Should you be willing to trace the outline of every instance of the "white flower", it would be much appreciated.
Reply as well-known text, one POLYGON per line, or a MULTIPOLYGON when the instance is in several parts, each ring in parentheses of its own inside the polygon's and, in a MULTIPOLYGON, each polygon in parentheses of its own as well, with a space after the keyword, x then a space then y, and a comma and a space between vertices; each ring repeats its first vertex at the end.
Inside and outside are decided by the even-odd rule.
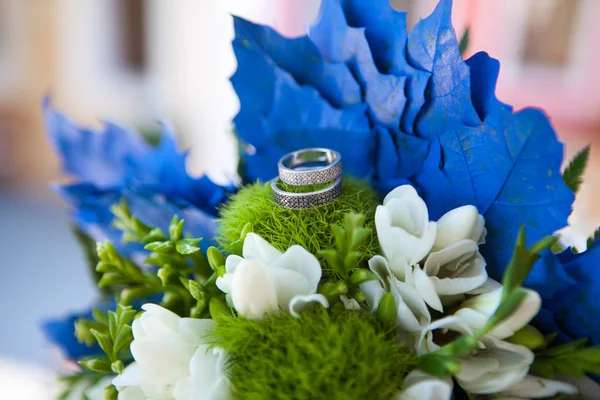
MULTIPOLYGON (((502 298, 503 287, 500 286, 492 291, 475 296, 464 302, 455 314, 467 323, 473 330, 481 330, 498 307, 502 298)), ((524 289, 526 293, 526 297, 515 311, 506 319, 489 332, 488 335, 501 339, 507 338, 511 336, 517 331, 525 326, 538 312, 541 306, 541 299, 538 293, 532 290, 524 289)))
POLYGON ((578 389, 574 386, 564 382, 555 381, 542 378, 535 376, 528 375, 520 382, 508 388, 501 393, 504 395, 516 399, 547 398, 561 393, 572 394, 578 394, 578 389))
POLYGON ((427 208, 425 203, 418 195, 415 189, 409 185, 405 185, 392 190, 385 198, 382 206, 377 207, 375 218, 376 229, 381 248, 389 263, 391 270, 400 280, 404 280, 406 268, 415 265, 425 258, 430 251, 435 241, 436 231, 436 222, 430 222, 427 208))
POLYGON ((520 382, 525 378, 534 359, 534 354, 527 348, 523 346, 509 343, 490 336, 486 336, 481 340, 485 348, 480 350, 473 356, 462 360, 460 371, 456 378, 461 387, 471 394, 487 394, 498 393, 520 382))
POLYGON ((407 375, 404 381, 404 389, 396 396, 394 400, 450 400, 452 395, 452 381, 449 379, 442 380, 426 374, 418 370, 414 370, 407 375))
POLYGON ((134 339, 130 348, 135 361, 112 381, 119 391, 119 400, 157 399, 164 400, 221 400, 230 398, 229 383, 224 373, 226 355, 223 350, 210 346, 205 340, 213 325, 213 320, 204 319, 181 318, 172 312, 154 304, 145 304, 142 308, 146 311, 133 322, 132 328, 134 339))
POLYGON ((478 288, 487 281, 486 263, 478 250, 478 243, 482 242, 485 233, 483 218, 474 206, 463 206, 450 211, 441 217, 437 224, 436 239, 432 251, 427 258, 424 264, 424 270, 432 281, 438 295, 447 296, 462 294, 478 288))
POLYGON ((369 262, 370 269, 378 276, 379 280, 374 280, 368 281, 360 285, 360 289, 365 295, 367 302, 374 312, 376 310, 383 295, 387 292, 391 292, 394 298, 396 306, 396 315, 398 324, 401 331, 416 333, 420 332, 423 327, 429 325, 431 318, 428 308, 423 298, 417 289, 411 285, 397 279, 391 272, 387 260, 381 256, 374 256, 369 262))
POLYGON ((329 304, 324 296, 316 294, 317 287, 321 278, 322 270, 317 258, 300 246, 291 246, 285 253, 281 253, 261 237, 253 233, 249 233, 245 239, 243 247, 243 258, 233 254, 226 259, 226 274, 217 279, 216 283, 220 290, 228 294, 227 298, 240 315, 250 319, 260 319, 269 314, 278 314, 280 307, 296 316, 309 302, 320 302, 325 308, 329 304))

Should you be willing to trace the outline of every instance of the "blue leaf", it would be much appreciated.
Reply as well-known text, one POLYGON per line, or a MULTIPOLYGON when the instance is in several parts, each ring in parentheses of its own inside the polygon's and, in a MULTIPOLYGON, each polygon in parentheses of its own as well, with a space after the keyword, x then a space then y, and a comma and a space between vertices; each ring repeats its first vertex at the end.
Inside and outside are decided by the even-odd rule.
POLYGON ((574 280, 575 284, 558 293, 551 299, 545 301, 544 306, 552 313, 556 325, 567 335, 572 338, 582 338, 587 337, 593 345, 600 345, 600 325, 597 318, 600 313, 600 304, 597 299, 600 291, 600 276, 598 272, 600 264, 600 242, 596 241, 589 249, 582 253, 574 254, 567 250, 566 257, 557 256, 561 261, 565 261, 563 265, 566 273, 574 280))
POLYGON ((347 63, 364 89, 365 101, 369 107, 375 122, 391 128, 396 128, 400 126, 400 121, 406 102, 405 89, 406 77, 401 77, 380 73, 375 65, 365 34, 365 28, 353 28, 348 25, 341 4, 337 1, 331 1, 323 2, 320 19, 310 29, 309 36, 319 49, 326 61, 338 63, 347 63))
POLYGON ((62 114, 57 112, 51 105, 50 100, 47 96, 43 102, 43 110, 46 129, 51 143, 60 157, 63 164, 63 170, 74 178, 91 183, 99 187, 107 187, 123 185, 125 178, 125 171, 130 160, 138 158, 148 150, 148 146, 137 135, 117 125, 110 123, 106 123, 102 132, 79 127, 62 114))
MULTIPOLYGON (((432 73, 426 106, 418 118, 417 133, 433 140, 422 170, 415 178, 416 185, 421 189, 432 218, 438 218, 450 209, 467 204, 475 205, 485 217, 488 231, 487 243, 482 249, 491 277, 500 280, 511 255, 515 238, 521 225, 527 226, 529 244, 566 226, 573 199, 573 193, 564 185, 560 173, 563 149, 547 119, 540 111, 529 109, 513 114, 511 108, 498 101, 493 94, 499 65, 484 53, 479 53, 466 63, 461 60, 456 38, 450 22, 450 1, 442 0, 431 16, 421 21, 411 32, 408 49, 411 62, 432 73)), ((529 283, 543 285, 549 277, 540 271, 536 280, 529 283)))
POLYGON ((389 0, 374 0, 366 2, 362 0, 343 0, 342 2, 347 22, 351 27, 366 27, 365 33, 375 64, 380 72, 406 78, 405 89, 406 103, 401 128, 405 132, 410 134, 414 133, 414 126, 417 115, 425 103, 425 89, 431 75, 429 72, 417 69, 408 63, 406 55, 407 38, 406 13, 396 11, 390 7, 389 0))
POLYGON ((129 189, 117 191, 99 189, 89 184, 58 185, 55 189, 66 201, 74 207, 73 217, 76 224, 85 232, 96 241, 110 240, 121 254, 128 256, 134 256, 143 253, 143 246, 137 243, 121 243, 122 232, 111 225, 115 217, 110 210, 111 206, 119 202, 122 197, 126 200, 133 214, 143 222, 151 226, 159 227, 164 232, 168 232, 168 226, 173 216, 177 214, 185 220, 185 232, 204 239, 200 243, 201 248, 205 251, 215 243, 214 239, 218 225, 216 218, 183 200, 170 199, 159 193, 129 189))

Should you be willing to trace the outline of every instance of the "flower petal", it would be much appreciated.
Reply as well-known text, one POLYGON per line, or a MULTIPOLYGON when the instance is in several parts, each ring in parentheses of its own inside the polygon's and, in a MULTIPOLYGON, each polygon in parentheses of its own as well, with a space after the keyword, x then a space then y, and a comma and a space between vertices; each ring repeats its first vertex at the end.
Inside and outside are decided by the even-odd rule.
POLYGON ((522 398, 542 398, 554 396, 560 393, 573 394, 577 394, 578 390, 576 387, 568 383, 550 380, 535 376, 528 375, 520 382, 506 389, 501 393, 504 395, 510 395, 522 398))
POLYGON ((245 317, 251 319, 262 319, 267 314, 277 314, 279 309, 278 307, 276 287, 274 282, 264 266, 260 261, 252 260, 246 260, 239 264, 233 278, 231 295, 234 306, 238 312, 245 317))
POLYGON ((405 388, 396 396, 394 400, 450 400, 452 395, 452 389, 453 385, 451 379, 446 379, 442 380, 426 374, 418 370, 414 370, 406 376, 404 382, 405 388))
POLYGON ((380 282, 374 280, 370 280, 359 285, 360 290, 362 291, 366 298, 366 301, 369 306, 374 313, 377 309, 380 301, 383 296, 386 292, 382 287, 380 282))
POLYGON ((435 310, 439 312, 443 312, 443 307, 441 303, 440 299, 436 292, 434 284, 430 278, 418 265, 414 267, 412 277, 413 275, 413 284, 424 300, 427 304, 435 310))
POLYGON ((279 268, 293 271, 305 278, 309 286, 307 294, 316 292, 317 287, 320 281, 322 274, 322 269, 320 264, 316 257, 302 247, 297 245, 294 245, 289 248, 278 260, 271 265, 272 268, 279 268))
POLYGON ((281 257, 282 253, 276 249, 268 242, 257 234, 251 232, 246 235, 243 246, 243 259, 251 259, 260 260, 267 264, 271 264, 278 260, 281 257))
POLYGON ((442 216, 437 222, 437 232, 434 249, 443 249, 459 241, 470 239, 475 236, 477 241, 481 235, 483 228, 479 223, 479 213, 476 207, 470 205, 466 205, 449 211, 442 216))
POLYGON ((210 319, 185 318, 181 318, 179 322, 179 331, 183 339, 184 339, 189 343, 196 346, 205 345, 206 343, 206 338, 214 327, 214 321, 210 319))
POLYGON ((320 294, 310 294, 312 295, 300 296, 296 296, 292 298, 289 304, 289 311, 291 315, 297 318, 300 317, 300 313, 311 303, 317 303, 321 304, 324 308, 328 308, 329 304, 326 297, 320 294))
POLYGON ((340 297, 340 301, 344 304, 345 309, 349 310, 353 310, 357 311, 361 309, 360 305, 354 298, 350 298, 345 295, 341 295, 340 297))

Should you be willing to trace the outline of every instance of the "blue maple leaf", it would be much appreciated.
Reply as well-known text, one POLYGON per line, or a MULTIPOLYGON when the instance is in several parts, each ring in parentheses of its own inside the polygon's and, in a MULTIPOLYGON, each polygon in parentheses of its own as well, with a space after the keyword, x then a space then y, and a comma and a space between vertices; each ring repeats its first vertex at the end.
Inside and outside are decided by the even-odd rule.
POLYGON ((73 182, 55 186, 56 191, 74 208, 73 215, 78 226, 96 240, 111 240, 125 255, 141 250, 139 246, 120 243, 121 232, 112 227, 113 216, 109 208, 123 197, 127 200, 132 211, 142 222, 166 230, 172 217, 176 214, 185 219, 187 231, 195 236, 205 238, 200 245, 205 249, 212 244, 216 230, 216 208, 233 188, 216 185, 206 176, 196 179, 189 176, 185 169, 186 154, 178 151, 172 129, 163 123, 163 133, 157 147, 150 146, 138 134, 113 123, 105 123, 103 130, 97 131, 78 126, 52 107, 47 97, 43 104, 44 117, 49 138, 61 159, 64 171, 70 176, 73 182))
MULTIPOLYGON (((494 94, 500 64, 482 52, 463 62, 451 20, 451 0, 441 0, 431 16, 422 20, 407 34, 404 13, 394 11, 387 0, 324 0, 319 18, 304 38, 286 39, 266 27, 236 18, 234 47, 240 63, 232 81, 240 98, 241 110, 235 121, 240 136, 257 150, 251 155, 246 155, 248 180, 273 178, 277 159, 289 151, 312 146, 329 146, 341 152, 348 172, 370 179, 383 194, 399 184, 411 182, 422 194, 434 219, 451 209, 466 204, 475 205, 486 218, 487 244, 482 248, 492 277, 500 279, 511 256, 515 238, 521 225, 527 226, 528 241, 533 242, 566 226, 574 195, 563 183, 560 173, 563 149, 544 114, 538 110, 528 109, 515 113, 511 107, 498 101, 494 94), (349 112, 354 114, 353 126, 340 123, 349 112), (273 124, 273 115, 279 112, 282 116, 273 124), (361 96, 356 98, 356 84, 360 86, 361 96)), ((562 288, 550 281, 562 272, 539 263, 528 283, 552 293, 562 288)))

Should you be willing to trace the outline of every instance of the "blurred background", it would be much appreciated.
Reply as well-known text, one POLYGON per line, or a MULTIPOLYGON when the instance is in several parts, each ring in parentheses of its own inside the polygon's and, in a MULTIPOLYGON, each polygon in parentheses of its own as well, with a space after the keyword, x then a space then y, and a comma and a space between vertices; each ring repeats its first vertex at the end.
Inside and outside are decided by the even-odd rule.
MULTIPOLYGON (((318 12, 319 0, 0 0, 0 399, 52 399, 53 371, 59 359, 37 329, 41 319, 87 308, 95 294, 83 263, 83 258, 71 234, 67 209, 48 187, 48 182, 60 178, 59 165, 45 138, 39 105, 44 94, 51 94, 54 104, 79 122, 97 126, 100 119, 110 119, 143 131, 154 130, 156 121, 164 117, 175 124, 183 147, 191 149, 188 168, 193 175, 207 172, 217 181, 226 181, 235 174, 237 148, 231 133, 231 121, 239 105, 227 78, 235 71, 235 59, 229 43, 234 35, 230 13, 273 26, 287 36, 301 36, 318 12)), ((502 61, 497 96, 517 109, 532 105, 545 109, 565 145, 566 160, 587 144, 592 144, 591 161, 571 219, 573 239, 584 237, 600 225, 600 208, 594 206, 594 197, 600 194, 600 95, 600 54, 597 49, 600 38, 600 0, 455 0, 453 21, 458 37, 470 26, 470 43, 466 56, 482 49, 502 61)), ((409 11, 409 26, 431 12, 436 0, 390 0, 395 8, 409 11)))

